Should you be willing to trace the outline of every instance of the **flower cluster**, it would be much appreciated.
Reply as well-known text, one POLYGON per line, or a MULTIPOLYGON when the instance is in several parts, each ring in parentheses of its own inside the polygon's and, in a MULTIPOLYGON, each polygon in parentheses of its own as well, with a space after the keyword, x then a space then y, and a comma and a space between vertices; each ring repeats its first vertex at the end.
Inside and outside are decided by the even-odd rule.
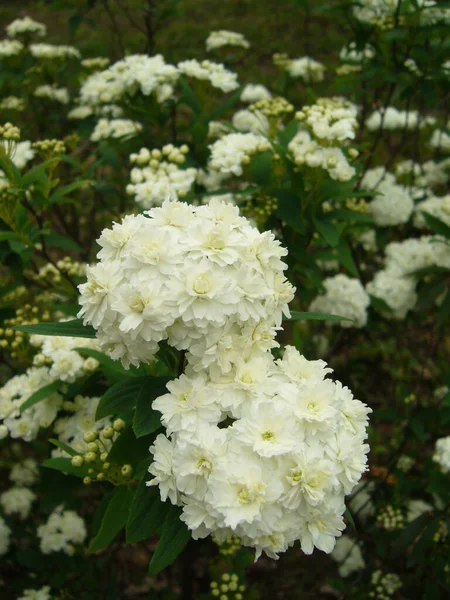
MULTIPOLYGON (((337 321, 341 327, 365 327, 367 320, 367 312, 370 301, 369 297, 360 281, 354 278, 350 278, 343 274, 339 274, 332 277, 327 278, 322 282, 325 289, 325 294, 315 298, 309 307, 309 311, 322 313, 335 314, 352 320, 350 321, 337 321)), ((331 321, 327 323, 333 324, 337 322, 331 321)))
POLYGON ((53 552, 63 552, 71 557, 75 552, 75 546, 83 543, 87 534, 86 528, 83 519, 73 511, 69 510, 63 511, 63 507, 57 507, 51 514, 47 522, 37 528, 37 535, 40 539, 40 548, 43 554, 49 554, 53 552))
POLYGON ((408 189, 397 183, 394 176, 382 167, 377 167, 367 171, 364 176, 361 182, 362 188, 378 194, 371 201, 369 205, 369 213, 372 217, 376 225, 383 227, 399 225, 408 222, 415 206, 408 189))
POLYGON ((25 101, 21 98, 14 96, 10 96, 3 98, 0 102, 0 109, 5 110, 17 111, 21 111, 25 110, 25 101))
POLYGON ((325 141, 329 143, 343 142, 350 139, 354 139, 357 126, 356 113, 356 107, 351 103, 340 98, 319 98, 315 104, 308 106, 304 106, 301 110, 296 113, 296 119, 300 121, 304 126, 308 128, 316 139, 325 141))
POLYGON ((242 358, 227 372, 191 372, 168 384, 169 393, 156 399, 151 406, 160 412, 169 437, 159 434, 153 447, 154 461, 149 470, 154 477, 148 485, 159 485, 162 500, 169 499, 183 508, 182 519, 192 531, 193 538, 204 538, 212 532, 220 540, 236 534, 244 545, 255 548, 257 557, 263 552, 275 559, 298 539, 304 552, 309 554, 316 548, 330 553, 343 528, 344 495, 350 493, 365 469, 368 447, 364 442, 369 408, 354 398, 348 388, 324 378, 330 371, 323 361, 307 361, 295 348, 288 346, 281 360, 274 361, 270 352, 257 352, 248 359, 242 358))
POLYGON ((237 74, 232 72, 219 63, 215 63, 208 60, 204 60, 200 62, 195 59, 190 59, 180 62, 177 66, 179 73, 189 77, 210 82, 212 86, 219 89, 225 93, 231 92, 239 87, 237 80, 237 74))
POLYGON ((293 298, 293 287, 284 279, 283 270, 287 267, 280 259, 287 253, 269 232, 261 234, 240 216, 237 208, 214 200, 206 206, 195 207, 182 203, 165 201, 161 208, 153 208, 146 215, 129 216, 109 230, 104 230, 98 241, 102 249, 98 255, 100 263, 87 269, 88 282, 80 286, 82 308, 79 315, 96 328, 101 345, 114 359, 121 359, 125 366, 151 360, 157 351, 159 342, 165 339, 179 350, 188 350, 195 355, 227 360, 228 345, 241 336, 248 345, 259 344, 273 346, 273 328, 280 325, 282 313, 287 311, 287 303, 293 298))
POLYGON ((211 32, 206 41, 206 50, 211 51, 220 48, 224 46, 236 46, 241 47, 247 49, 250 47, 250 44, 243 35, 239 33, 226 30, 220 30, 211 32))
POLYGON ((389 106, 384 110, 380 111, 380 110, 375 111, 367 118, 366 123, 367 128, 371 131, 375 131, 381 129, 388 130, 403 129, 412 130, 418 127, 422 128, 426 126, 435 124, 435 119, 431 117, 422 118, 418 111, 405 111, 399 110, 394 107, 389 106))
POLYGON ((244 88, 240 96, 240 100, 245 103, 252 104, 256 102, 270 99, 272 96, 271 92, 264 86, 260 84, 247 84, 244 88))
POLYGON ((38 44, 31 44, 29 48, 30 52, 34 58, 41 59, 63 59, 67 60, 72 59, 81 60, 81 54, 78 49, 72 46, 62 45, 55 45, 44 43, 40 43, 38 44))
POLYGON ((410 160, 405 160, 397 163, 395 170, 396 177, 400 180, 405 179, 407 184, 416 186, 420 188, 437 187, 446 184, 450 177, 450 158, 437 162, 430 160, 420 164, 410 160))
POLYGON ((433 196, 419 203, 415 206, 414 225, 419 228, 425 228, 426 226, 425 220, 422 214, 422 211, 429 214, 443 222, 450 227, 450 194, 441 197, 433 196))
POLYGON ((6 39, 4 40, 0 40, 0 58, 14 56, 19 54, 25 49, 22 43, 16 40, 10 40, 6 39))
POLYGON ((70 100, 69 91, 65 88, 58 88, 54 86, 45 84, 37 87, 34 92, 34 95, 37 97, 46 98, 53 101, 63 104, 68 104, 70 100))
POLYGON ((353 573, 361 570, 365 568, 365 562, 363 558, 360 546, 356 540, 346 535, 343 535, 337 539, 336 544, 331 556, 338 564, 338 572, 341 577, 347 577, 353 573))
POLYGON ((11 531, 2 517, 0 515, 0 557, 7 553, 9 548, 11 531))
POLYGON ((307 56, 295 59, 290 59, 283 63, 284 68, 292 78, 301 78, 306 82, 319 82, 323 81, 326 68, 323 64, 307 56))
POLYGON ((127 193, 134 196, 136 202, 146 209, 161 205, 164 200, 177 200, 184 197, 191 189, 195 182, 197 175, 197 168, 179 168, 186 161, 185 156, 190 149, 185 145, 178 148, 171 144, 167 144, 161 150, 157 149, 150 150, 143 148, 136 154, 130 155, 130 162, 136 165, 131 171, 130 176, 131 182, 126 189, 127 193))
POLYGON ((442 472, 446 473, 450 472, 450 436, 440 438, 436 441, 433 459, 440 467, 442 472))
POLYGON ((223 136, 222 138, 213 143, 210 147, 211 154, 209 166, 211 169, 230 176, 232 175, 239 176, 243 175, 243 168, 250 163, 252 156, 258 152, 262 152, 270 150, 271 146, 265 137, 259 134, 251 133, 232 133, 223 136))
POLYGON ((398 575, 391 573, 384 574, 379 569, 372 574, 371 581, 371 585, 372 591, 369 592, 369 597, 379 600, 388 600, 394 596, 398 590, 402 587, 402 583, 398 575))
POLYGON ((17 600, 51 600, 50 587, 47 585, 37 590, 31 589, 26 589, 22 591, 23 595, 17 598, 17 600))
POLYGON ((6 515, 16 515, 21 520, 26 519, 30 513, 32 503, 36 500, 36 495, 32 491, 25 487, 15 486, 4 492, 0 496, 0 504, 3 510, 6 515))
POLYGON ((35 34, 41 37, 45 36, 47 32, 47 27, 43 24, 34 20, 26 15, 24 18, 17 19, 13 21, 6 27, 6 31, 8 36, 14 38, 18 36, 30 33, 35 34))
POLYGON ((142 125, 135 121, 127 119, 108 119, 102 118, 97 123, 90 137, 91 141, 98 141, 110 138, 127 138, 138 135, 142 130, 142 125))
POLYGON ((344 62, 354 63, 358 64, 369 60, 373 58, 376 54, 375 50, 371 45, 367 44, 361 47, 355 42, 351 42, 343 47, 340 52, 339 55, 340 60, 344 62))
MULTIPOLYGON (((429 143, 432 148, 434 148, 443 153, 450 153, 450 134, 445 131, 441 129, 436 129, 433 133, 430 139, 429 143)), ((450 129, 450 121, 448 121, 446 129, 450 129)))

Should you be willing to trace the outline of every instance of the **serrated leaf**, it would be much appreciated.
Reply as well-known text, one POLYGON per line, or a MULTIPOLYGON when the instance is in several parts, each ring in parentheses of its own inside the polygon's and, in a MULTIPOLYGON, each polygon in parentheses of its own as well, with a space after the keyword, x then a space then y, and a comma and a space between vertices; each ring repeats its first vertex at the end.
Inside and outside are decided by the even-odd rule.
POLYGON ((169 513, 163 526, 161 537, 151 560, 149 567, 149 574, 153 576, 160 572, 166 567, 173 563, 178 556, 183 550, 191 538, 191 534, 186 525, 180 520, 181 510, 177 507, 171 506, 169 513))
POLYGON ((340 321, 344 320, 347 321, 356 322, 354 320, 349 318, 337 315, 329 314, 325 313, 305 312, 291 311, 291 314, 290 318, 284 318, 284 320, 294 321, 297 320, 310 320, 333 321, 340 321))
POLYGON ((86 338, 92 339, 96 338, 96 331, 91 325, 84 326, 81 319, 75 319, 67 322, 58 322, 40 323, 32 325, 23 325, 14 327, 15 330, 22 331, 26 333, 32 334, 54 336, 62 336, 86 338))
POLYGON ((57 392, 61 385, 61 381, 57 380, 41 388, 35 392, 24 402, 20 405, 19 412, 21 413, 35 405, 48 397, 52 394, 57 392))
POLYGON ((117 535, 125 525, 127 521, 129 508, 133 498, 133 490, 128 486, 118 486, 112 496, 103 516, 99 530, 89 546, 88 553, 91 554, 109 546, 117 535))
POLYGON ((152 404, 153 400, 167 392, 166 385, 171 379, 167 377, 149 378, 146 379, 140 391, 137 400, 135 413, 133 421, 133 429, 137 438, 152 433, 158 429, 161 425, 159 412, 152 409, 152 404))
POLYGON ((136 405, 140 391, 147 377, 131 377, 124 381, 120 381, 107 390, 99 402, 96 412, 95 418, 97 420, 110 415, 116 415, 133 409, 136 405))
POLYGON ((162 502, 160 498, 160 493, 157 486, 150 487, 146 485, 145 475, 141 480, 139 484, 130 509, 126 526, 126 539, 127 543, 136 543, 147 539, 154 533, 159 525, 164 521, 171 506, 169 502, 162 502))

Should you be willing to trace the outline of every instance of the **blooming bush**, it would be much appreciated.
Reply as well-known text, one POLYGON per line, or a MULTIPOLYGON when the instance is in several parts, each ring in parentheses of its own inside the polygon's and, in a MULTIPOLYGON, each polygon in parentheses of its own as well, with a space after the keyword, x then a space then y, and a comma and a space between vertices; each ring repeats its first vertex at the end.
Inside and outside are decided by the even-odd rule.
POLYGON ((176 3, 136 3, 142 24, 124 3, 94 2, 75 6, 69 22, 72 45, 51 43, 52 22, 22 16, 6 24, 0 47, 0 353, 0 517, 0 597, 42 599, 128 597, 249 599, 278 597, 353 598, 445 598, 449 589, 450 405, 448 366, 450 287, 449 121, 444 109, 450 74, 445 42, 450 10, 444 3, 373 0, 298 8, 308 41, 316 19, 340 31, 334 54, 278 47, 259 65, 260 40, 253 30, 210 27, 200 45, 179 54, 157 43, 160 25, 178 14, 176 3), (110 56, 95 56, 76 34, 107 15, 123 48, 110 56), (142 46, 119 35, 124 20, 146 38, 142 46))

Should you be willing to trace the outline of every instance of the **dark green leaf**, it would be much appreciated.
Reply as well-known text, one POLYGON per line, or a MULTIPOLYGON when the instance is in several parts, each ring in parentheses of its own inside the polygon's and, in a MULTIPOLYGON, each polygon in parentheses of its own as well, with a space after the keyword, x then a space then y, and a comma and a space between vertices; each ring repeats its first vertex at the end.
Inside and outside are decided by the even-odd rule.
POLYGON ((56 247, 69 250, 73 250, 79 252, 83 250, 76 242, 71 239, 67 237, 52 233, 51 233, 45 237, 47 243, 50 246, 56 247))
POLYGON ((430 230, 437 234, 441 235, 450 240, 450 227, 446 224, 437 218, 430 214, 422 210, 422 214, 430 230))
POLYGON ((71 462, 71 458, 60 457, 55 458, 51 458, 45 461, 42 465, 44 467, 56 470, 61 472, 81 478, 87 477, 88 473, 88 466, 86 465, 79 467, 74 467, 71 462))
POLYGON ((433 542, 434 536, 439 529, 441 522, 441 518, 437 517, 432 520, 425 528, 422 532, 421 536, 417 541, 412 551, 409 559, 407 563, 408 567, 420 563, 423 559, 424 554, 427 549, 433 542))
POLYGON ((33 325, 24 325, 13 327, 17 330, 32 334, 54 336, 62 336, 86 338, 90 338, 92 339, 96 337, 96 330, 91 326, 84 326, 81 319, 76 319, 66 322, 57 322, 41 323, 33 325))
POLYGON ((324 220, 314 219, 314 224, 318 232, 324 240, 325 242, 334 247, 338 245, 340 235, 338 229, 329 221, 324 220))
POLYGON ((191 533, 186 526, 180 519, 181 511, 178 507, 171 506, 170 511, 164 524, 161 537, 151 560, 149 567, 149 574, 154 576, 170 564, 172 564, 185 547, 191 537, 191 533))
POLYGON ((277 214, 279 218, 295 231, 302 234, 306 233, 307 226, 306 221, 301 214, 301 201, 297 194, 290 190, 279 189, 277 190, 272 190, 270 193, 276 197, 278 201, 277 214))
POLYGON ((146 459, 150 456, 149 449, 154 440, 154 436, 150 435, 141 437, 137 439, 133 431, 132 427, 128 427, 124 430, 123 430, 114 442, 108 456, 108 461, 117 464, 130 464, 134 467, 138 465, 142 460, 146 459))
POLYGON ((129 508, 133 498, 133 490, 128 486, 118 486, 112 496, 101 521, 100 529, 92 541, 88 549, 89 555, 110 545, 116 536, 125 525, 127 521, 129 508))
POLYGON ((344 513, 344 516, 348 521, 351 525, 354 530, 356 531, 356 526, 352 515, 348 507, 346 507, 346 509, 344 513))
POLYGON ((22 403, 19 409, 20 413, 22 413, 26 410, 50 396, 58 391, 62 383, 58 380, 51 383, 41 388, 32 394, 26 401, 22 403))
POLYGON ((49 442, 56 446, 68 454, 73 457, 79 454, 76 451, 66 444, 56 439, 50 438, 49 437, 49 442))
POLYGON ((133 421, 133 429, 137 438, 138 438, 156 431, 161 426, 160 417, 160 413, 152 409, 152 404, 153 400, 162 395, 167 393, 166 384, 170 381, 170 377, 162 377, 154 378, 148 377, 144 383, 138 395, 135 414, 133 421))
POLYGON ((171 506, 169 502, 163 503, 160 498, 160 493, 157 486, 148 487, 145 482, 148 477, 144 476, 140 482, 133 500, 129 513, 126 528, 126 539, 127 543, 136 543, 144 540, 150 537, 156 530, 159 525, 164 521, 171 506))
POLYGON ((338 259, 341 264, 348 270, 350 274, 356 277, 360 277, 359 276, 358 270, 354 261, 350 246, 347 241, 343 237, 339 241, 337 248, 338 259))
POLYGON ((262 186, 266 186, 269 184, 271 177, 272 157, 272 153, 269 151, 265 151, 267 152, 257 153, 254 157, 251 164, 251 172, 253 179, 258 185, 262 186))
POLYGON ((450 318, 450 290, 447 290, 446 294, 439 308, 437 319, 438 326, 443 326, 450 318))
POLYGON ((239 102, 242 89, 243 88, 239 88, 231 97, 227 99, 215 110, 208 116, 207 121, 210 121, 219 119, 225 114, 229 111, 239 102))
POLYGON ((333 321, 340 321, 344 320, 347 321, 356 322, 352 319, 348 318, 337 315, 335 315, 324 313, 305 312, 291 311, 291 318, 283 320, 310 320, 333 321))
POLYGON ((136 406, 138 396, 142 387, 147 379, 147 377, 131 377, 126 380, 118 382, 106 391, 99 402, 96 413, 96 420, 111 415, 117 415, 130 410, 136 406))
POLYGON ((424 513, 409 523, 396 539, 392 545, 392 549, 394 556, 400 556, 405 554, 406 550, 421 533, 424 529, 429 521, 429 514, 424 513))

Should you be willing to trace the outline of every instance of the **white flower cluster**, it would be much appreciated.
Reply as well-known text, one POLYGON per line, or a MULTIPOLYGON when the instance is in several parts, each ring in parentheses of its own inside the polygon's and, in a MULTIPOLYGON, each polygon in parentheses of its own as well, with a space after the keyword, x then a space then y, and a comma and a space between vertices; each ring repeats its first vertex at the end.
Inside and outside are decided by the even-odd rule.
POLYGON ((439 465, 442 472, 446 473, 450 472, 450 436, 440 438, 436 441, 435 446, 433 457, 433 461, 439 465))
POLYGON ((50 586, 46 585, 38 590, 30 589, 26 589, 22 591, 23 595, 17 598, 17 600, 51 600, 50 586))
POLYGON ((164 200, 176 200, 185 197, 195 183, 198 171, 194 168, 179 168, 185 161, 185 156, 190 149, 185 145, 178 148, 171 144, 167 144, 163 148, 150 150, 143 148, 136 154, 130 155, 130 162, 136 165, 131 171, 130 176, 131 182, 126 189, 127 193, 134 196, 136 202, 144 208, 148 209, 154 206, 160 206, 164 200))
POLYGON ((443 222, 450 227, 450 194, 441 197, 433 196, 415 205, 414 226, 418 228, 427 228, 426 223, 421 211, 423 211, 433 216, 443 222))
POLYGON ((0 515, 0 556, 5 555, 8 551, 10 543, 10 539, 11 531, 2 517, 0 515))
POLYGON ((325 294, 317 296, 312 302, 309 308, 310 312, 316 312, 334 314, 353 320, 351 321, 328 321, 327 324, 337 323, 341 326, 347 328, 352 327, 356 327, 360 328, 366 325, 368 316, 367 312, 370 301, 369 297, 364 288, 358 279, 349 277, 343 274, 339 274, 332 277, 327 278, 322 282, 325 289, 325 294))
POLYGON ((340 577, 347 577, 353 573, 364 569, 366 565, 361 552, 360 546, 356 540, 346 535, 343 535, 337 539, 336 544, 331 556, 338 564, 338 570, 340 577))
MULTIPOLYGON (((430 139, 429 143, 431 147, 436 149, 443 153, 450 153, 450 135, 448 132, 441 129, 436 129, 433 133, 430 139)), ((447 130, 450 130, 450 120, 447 124, 447 130)))
POLYGON ((219 540, 236 534, 244 545, 256 548, 256 558, 263 552, 275 559, 298 539, 304 552, 310 555, 315 547, 329 553, 343 529, 344 496, 350 492, 366 468, 368 447, 364 442, 369 408, 354 398, 348 388, 324 378, 330 371, 323 361, 308 361, 293 347, 287 346, 282 360, 274 361, 270 352, 256 352, 248 359, 242 358, 227 372, 191 372, 168 384, 169 393, 156 399, 151 406, 160 411, 170 439, 161 433, 153 445, 154 461, 149 470, 154 477, 147 485, 159 485, 162 501, 167 498, 183 507, 182 519, 192 531, 193 538, 202 538, 212 533, 219 540))
POLYGON ((169 344, 180 350, 190 350, 189 360, 228 361, 229 346, 242 340, 249 346, 274 347, 274 327, 280 326, 282 314, 288 312, 287 304, 293 298, 293 289, 282 274, 286 266, 280 259, 287 253, 270 232, 260 233, 243 218, 236 207, 213 200, 208 206, 193 207, 184 203, 165 201, 161 208, 153 208, 145 215, 128 215, 121 223, 103 231, 98 241, 102 248, 98 255, 100 263, 87 269, 88 282, 80 286, 82 309, 78 315, 96 328, 102 348, 125 365, 151 361, 158 349, 158 342, 168 339, 169 344))
POLYGON ((272 96, 271 92, 264 86, 260 84, 247 84, 244 88, 241 94, 240 99, 243 103, 253 104, 259 101, 269 100, 272 96))
POLYGON ((316 139, 320 140, 324 140, 328 143, 343 142, 350 139, 354 139, 357 126, 357 122, 356 118, 357 110, 353 104, 341 98, 319 98, 314 105, 304 106, 296 115, 297 120, 301 121, 311 132, 316 139))
POLYGON ((450 157, 439 162, 431 160, 425 162, 421 164, 416 163, 411 160, 406 160, 399 162, 396 166, 395 172, 397 178, 406 178, 408 185, 412 184, 420 188, 437 187, 445 184, 449 181, 450 175, 450 157))
POLYGON ((90 136, 90 140, 95 142, 110 138, 120 139, 121 138, 129 138, 137 135, 141 132, 143 128, 141 124, 135 121, 127 119, 110 119, 102 118, 97 123, 94 130, 90 136))
POLYGON ((384 301, 393 312, 383 312, 385 318, 404 319, 408 311, 414 307, 417 301, 416 287, 418 283, 412 275, 416 271, 427 267, 436 266, 450 269, 450 252, 443 238, 436 236, 422 236, 421 238, 407 239, 401 242, 393 242, 387 245, 385 251, 385 267, 377 273, 372 281, 367 284, 366 289, 368 293, 384 301))
POLYGON ((24 45, 20 42, 16 40, 10 40, 6 39, 4 40, 0 40, 0 58, 8 57, 18 55, 24 49, 24 45))
POLYGON ((110 59, 106 57, 92 57, 94 58, 89 58, 81 60, 81 66, 87 69, 94 70, 102 70, 108 67, 110 63, 110 59))
POLYGON ((53 86, 45 84, 37 87, 34 91, 34 96, 39 97, 45 98, 64 104, 68 104, 70 100, 69 91, 65 88, 57 88, 53 86))
POLYGON ((53 552, 63 552, 71 557, 75 552, 75 546, 83 543, 87 534, 86 528, 83 519, 73 511, 69 510, 63 511, 63 507, 59 507, 54 510, 45 524, 37 527, 37 535, 40 539, 40 548, 43 554, 49 554, 53 552))
POLYGON ((358 64, 369 60, 373 58, 376 53, 374 48, 370 44, 366 44, 360 48, 356 42, 351 42, 343 47, 340 52, 339 55, 340 60, 344 62, 356 63, 358 64))
POLYGON ((15 166, 19 169, 23 169, 29 161, 33 159, 35 155, 35 150, 33 149, 30 141, 21 141, 23 142, 18 142, 13 145, 12 150, 10 157, 15 166))
POLYGON ((127 96, 133 96, 138 92, 146 96, 154 94, 158 103, 162 103, 173 95, 175 84, 178 78, 178 70, 172 65, 166 64, 162 55, 158 54, 152 57, 144 55, 131 55, 117 62, 105 70, 96 72, 89 76, 80 89, 80 101, 81 105, 96 106, 102 104, 119 103, 127 96))
POLYGON ((403 16, 409 13, 413 13, 418 9, 426 8, 427 10, 421 12, 421 22, 431 23, 446 17, 440 13, 445 13, 445 10, 440 9, 434 0, 417 0, 412 3, 400 2, 399 6, 397 0, 360 0, 353 7, 353 16, 360 21, 374 25, 383 26, 389 23, 393 26, 394 22, 394 17, 398 10, 399 16, 403 16))
MULTIPOLYGON (((84 440, 84 434, 91 431, 96 431, 100 432, 104 427, 111 424, 111 418, 107 417, 96 421, 95 416, 97 408, 100 398, 96 398, 84 397, 79 395, 75 397, 73 402, 66 402, 63 409, 74 414, 57 419, 54 424, 53 429, 59 440, 74 449, 77 453, 82 455, 87 452, 86 442, 84 440)), ((66 456, 66 452, 56 447, 52 452, 52 457, 66 456)))
POLYGON ((402 587, 402 583, 398 575, 394 573, 389 573, 383 574, 381 570, 376 570, 372 575, 370 584, 373 586, 374 590, 369 592, 369 598, 374 598, 378 600, 388 600, 395 595, 398 590, 402 587))
POLYGON ((224 46, 236 46, 241 47, 247 49, 250 47, 250 44, 246 38, 241 34, 236 32, 225 30, 220 30, 211 32, 206 41, 206 50, 211 51, 220 48, 224 46))
POLYGON ((36 495, 32 491, 25 487, 15 486, 4 492, 0 496, 0 504, 5 514, 10 515, 16 515, 21 520, 26 519, 30 513, 32 504, 36 498, 36 495))
POLYGON ((72 46, 64 45, 55 45, 44 43, 40 43, 38 44, 31 44, 29 48, 30 52, 34 58, 41 59, 74 59, 81 60, 81 55, 78 49, 72 46))
POLYGON ((243 167, 249 164, 252 156, 258 152, 269 151, 271 147, 267 139, 263 135, 252 133, 231 133, 224 136, 209 146, 211 153, 209 168, 223 174, 239 176, 243 175, 243 167))
POLYGON ((233 115, 232 124, 234 128, 242 132, 248 132, 256 134, 261 134, 265 136, 269 135, 269 119, 260 111, 256 110, 252 111, 243 109, 238 111, 233 115))
POLYGON ((355 175, 356 171, 349 163, 347 158, 341 148, 329 146, 322 146, 318 141, 314 140, 308 131, 301 130, 293 137, 288 146, 289 151, 292 153, 294 162, 298 166, 306 166, 312 168, 321 168, 326 170, 332 179, 343 182, 348 181, 355 175))
POLYGON ((45 36, 47 32, 47 27, 43 24, 32 19, 28 16, 23 17, 25 18, 20 18, 13 21, 6 27, 6 31, 8 36, 13 38, 21 35, 29 33, 33 33, 41 37, 45 36))
POLYGON ((369 191, 376 191, 378 195, 369 202, 369 213, 372 217, 376 225, 383 227, 400 225, 408 221, 414 209, 414 203, 407 188, 397 183, 394 176, 390 173, 386 172, 383 167, 377 167, 367 171, 364 176, 361 182, 361 187, 369 191))
POLYGON ((25 110, 25 100, 21 98, 14 96, 10 96, 3 98, 0 102, 0 110, 10 110, 21 111, 25 110))
POLYGON ((323 64, 307 56, 299 58, 287 60, 283 65, 285 69, 292 78, 301 78, 306 82, 319 82, 323 81, 326 68, 323 64))
POLYGON ((372 131, 376 131, 380 129, 387 130, 404 129, 411 130, 418 127, 422 128, 426 126, 433 125, 436 121, 434 117, 428 117, 422 118, 418 111, 407 111, 399 110, 394 107, 388 107, 384 110, 379 110, 375 111, 367 118, 366 123, 368 130, 372 131))
POLYGON ((11 481, 20 486, 30 486, 37 482, 39 478, 38 463, 32 458, 26 458, 20 463, 16 463, 11 469, 9 477, 11 481))
POLYGON ((178 63, 177 67, 179 72, 187 77, 191 77, 196 79, 209 81, 213 87, 220 89, 225 93, 231 92, 239 87, 237 79, 237 74, 225 68, 223 64, 212 62, 208 60, 204 60, 200 62, 195 59, 190 59, 178 63))
POLYGON ((84 359, 74 348, 81 347, 89 349, 98 349, 99 345, 97 339, 86 339, 74 338, 66 336, 55 336, 33 335, 30 338, 30 343, 37 348, 39 348, 39 353, 33 358, 33 364, 37 366, 50 365, 49 376, 54 380, 58 380, 70 383, 81 377, 87 373, 91 373, 97 369, 99 365, 98 361, 91 357, 84 359))

